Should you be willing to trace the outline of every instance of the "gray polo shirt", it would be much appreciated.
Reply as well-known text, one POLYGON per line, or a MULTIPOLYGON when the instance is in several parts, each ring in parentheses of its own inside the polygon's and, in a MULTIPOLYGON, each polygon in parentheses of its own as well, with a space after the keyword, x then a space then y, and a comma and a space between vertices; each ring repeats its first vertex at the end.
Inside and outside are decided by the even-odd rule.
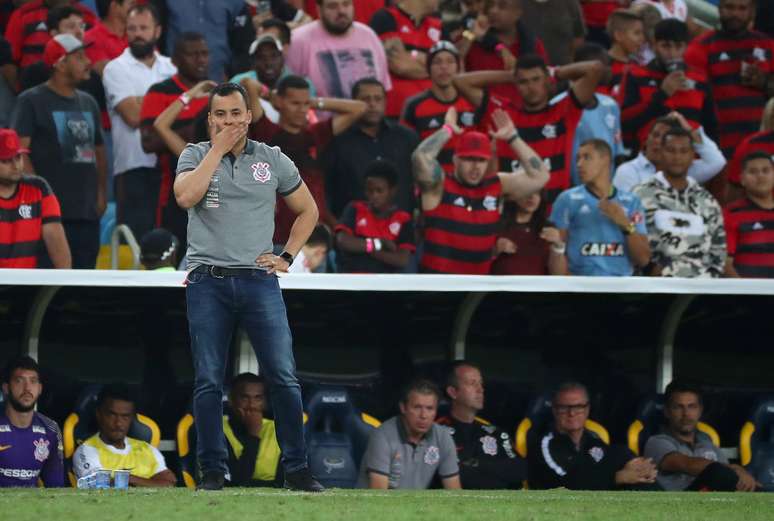
MULTIPOLYGON (((666 455, 676 452, 691 457, 702 458, 721 463, 727 464, 728 460, 721 450, 714 445, 710 437, 701 431, 697 431, 694 444, 690 445, 665 432, 652 436, 647 440, 644 450, 644 457, 651 458, 658 468, 666 455)), ((683 473, 665 472, 659 469, 657 479, 657 483, 666 491, 682 491, 687 489, 696 477, 683 473)))
MULTIPOLYGON (((277 148, 248 139, 243 153, 236 158, 230 153, 222 158, 212 178, 205 196, 193 207, 188 210, 188 268, 192 269, 202 264, 236 268, 241 267, 256 268, 255 259, 260 255, 272 251, 276 200, 276 193, 286 196, 294 192, 302 183, 298 170, 292 161, 277 148)), ((177 163, 177 175, 195 169, 211 148, 210 141, 186 145, 177 163)))
POLYGON ((459 474, 456 447, 449 428, 434 423, 431 429, 417 445, 409 442, 400 415, 386 421, 372 433, 367 449, 362 461, 358 483, 359 488, 369 488, 369 471, 388 476, 390 489, 427 489, 437 473, 442 480, 459 474))

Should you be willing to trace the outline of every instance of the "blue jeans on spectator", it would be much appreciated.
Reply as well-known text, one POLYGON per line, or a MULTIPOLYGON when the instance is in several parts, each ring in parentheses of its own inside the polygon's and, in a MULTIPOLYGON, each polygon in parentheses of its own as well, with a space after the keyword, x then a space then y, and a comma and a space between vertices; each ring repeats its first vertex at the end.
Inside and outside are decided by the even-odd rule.
POLYGON ((245 330, 253 346, 262 373, 270 386, 272 406, 275 416, 277 437, 282 453, 282 463, 286 474, 308 466, 303 429, 303 415, 300 385, 295 375, 295 364, 292 348, 292 339, 282 295, 276 275, 268 275, 264 270, 252 270, 249 276, 239 277, 226 276, 221 278, 197 270, 188 275, 186 292, 187 310, 195 375, 193 407, 197 436, 197 456, 202 472, 215 471, 227 473, 227 451, 222 422, 222 401, 223 385, 232 336, 238 324, 245 330))

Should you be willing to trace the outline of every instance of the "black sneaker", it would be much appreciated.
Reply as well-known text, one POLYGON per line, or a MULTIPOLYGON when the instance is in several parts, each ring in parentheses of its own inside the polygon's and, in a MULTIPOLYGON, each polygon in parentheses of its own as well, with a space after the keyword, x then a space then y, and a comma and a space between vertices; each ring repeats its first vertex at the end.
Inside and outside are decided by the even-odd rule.
POLYGON ((200 482, 197 486, 197 490, 201 490, 214 491, 222 490, 224 486, 224 477, 223 473, 216 471, 208 471, 204 473, 204 474, 200 482))
POLYGON ((291 473, 286 474, 284 482, 284 487, 291 490, 310 492, 322 492, 326 489, 315 479, 308 467, 291 473))

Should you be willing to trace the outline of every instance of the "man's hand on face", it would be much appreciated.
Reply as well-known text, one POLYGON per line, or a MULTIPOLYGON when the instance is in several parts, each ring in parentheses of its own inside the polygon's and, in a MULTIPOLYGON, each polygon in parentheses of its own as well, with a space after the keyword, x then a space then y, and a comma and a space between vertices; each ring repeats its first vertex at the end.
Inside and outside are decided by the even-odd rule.
POLYGON ((224 126, 222 130, 218 132, 214 124, 210 124, 210 131, 212 148, 224 155, 231 151, 238 142, 247 135, 248 125, 247 120, 233 124, 224 126))
POLYGON ((255 408, 240 408, 239 413, 248 433, 254 436, 258 436, 261 430, 263 417, 262 412, 255 408))

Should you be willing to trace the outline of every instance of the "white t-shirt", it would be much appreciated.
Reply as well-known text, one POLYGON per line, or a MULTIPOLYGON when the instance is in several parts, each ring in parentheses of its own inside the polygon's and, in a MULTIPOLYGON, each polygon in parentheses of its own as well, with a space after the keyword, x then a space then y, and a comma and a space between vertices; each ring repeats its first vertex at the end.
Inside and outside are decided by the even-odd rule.
POLYGON ((688 16, 688 8, 685 0, 673 0, 672 8, 670 8, 659 0, 635 0, 634 5, 641 4, 648 4, 656 7, 661 15, 662 19, 669 19, 673 18, 685 22, 688 16))
POLYGON ((143 167, 156 167, 157 155, 145 153, 142 148, 140 130, 131 128, 115 109, 121 101, 130 97, 144 96, 151 85, 167 79, 178 71, 169 58, 156 53, 156 58, 151 68, 137 60, 131 53, 130 48, 126 48, 122 54, 107 64, 103 73, 103 83, 112 127, 114 166, 114 174, 118 175, 131 169, 143 167))

